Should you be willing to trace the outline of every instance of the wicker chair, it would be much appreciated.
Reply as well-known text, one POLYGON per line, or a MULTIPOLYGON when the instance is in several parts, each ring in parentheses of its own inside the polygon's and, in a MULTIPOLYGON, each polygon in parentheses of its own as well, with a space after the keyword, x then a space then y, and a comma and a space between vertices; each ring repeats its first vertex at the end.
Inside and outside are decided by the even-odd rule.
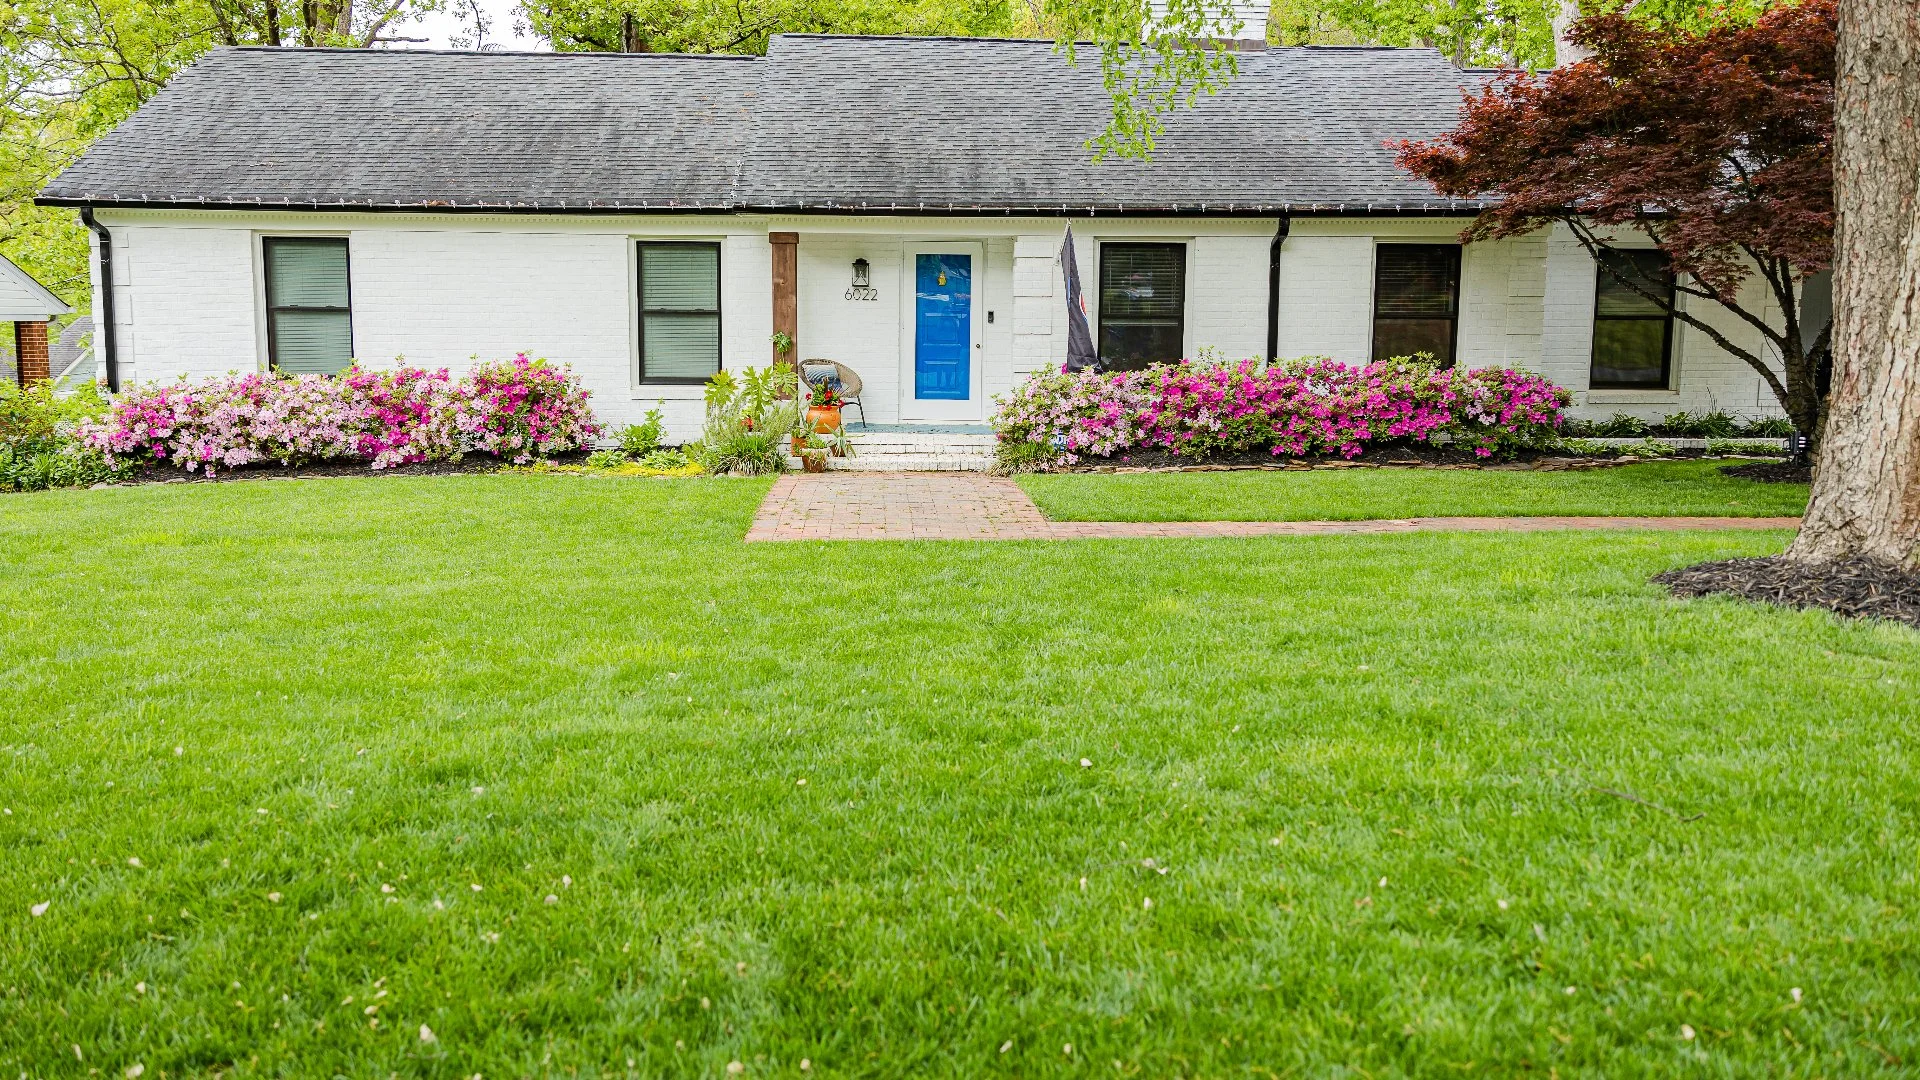
POLYGON ((868 426, 865 416, 864 405, 860 398, 863 383, 858 374, 849 367, 836 361, 815 358, 802 360, 800 370, 801 376, 810 388, 827 378, 835 381, 845 404, 858 407, 861 413, 861 423, 863 428, 868 426))

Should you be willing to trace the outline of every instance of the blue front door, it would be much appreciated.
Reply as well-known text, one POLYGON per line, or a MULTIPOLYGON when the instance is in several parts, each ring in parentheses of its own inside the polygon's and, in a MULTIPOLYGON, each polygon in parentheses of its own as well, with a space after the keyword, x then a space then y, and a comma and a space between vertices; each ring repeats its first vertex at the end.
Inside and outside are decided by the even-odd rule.
POLYGON ((971 254, 916 254, 916 266, 914 392, 917 399, 963 401, 970 397, 971 384, 972 320, 971 254))

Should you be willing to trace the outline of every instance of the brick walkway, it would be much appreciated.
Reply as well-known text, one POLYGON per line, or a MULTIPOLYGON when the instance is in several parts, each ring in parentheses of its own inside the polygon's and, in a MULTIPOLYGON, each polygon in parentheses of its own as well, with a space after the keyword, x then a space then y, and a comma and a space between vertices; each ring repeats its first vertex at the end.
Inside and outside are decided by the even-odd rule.
POLYGON ((1770 529, 1798 527, 1799 518, 1665 517, 1446 517, 1359 521, 1256 522, 1050 522, 1014 480, 972 473, 791 473, 776 480, 746 536, 747 541, 901 539, 963 539, 986 540, 1111 538, 1293 536, 1402 533, 1420 531, 1491 531, 1526 532, 1577 529, 1770 529))

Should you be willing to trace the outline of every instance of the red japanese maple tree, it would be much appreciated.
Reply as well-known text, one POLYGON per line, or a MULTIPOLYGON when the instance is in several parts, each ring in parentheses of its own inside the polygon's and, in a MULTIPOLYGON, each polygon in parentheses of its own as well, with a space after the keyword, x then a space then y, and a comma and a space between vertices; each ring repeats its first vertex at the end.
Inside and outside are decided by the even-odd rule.
POLYGON ((1769 10, 1757 22, 1676 34, 1615 13, 1586 18, 1574 26, 1570 38, 1593 53, 1585 60, 1536 75, 1519 73, 1501 77, 1465 103, 1458 128, 1428 143, 1397 143, 1400 165, 1447 196, 1497 199, 1462 235, 1463 242, 1513 236, 1562 222, 1615 278, 1750 364, 1768 384, 1799 431, 1816 437, 1824 414, 1823 368, 1829 359, 1830 323, 1824 322, 1803 337, 1797 284, 1830 265, 1834 248, 1833 166, 1836 0, 1806 0, 1769 10), (1673 298, 1616 269, 1602 255, 1621 234, 1643 233, 1668 255, 1677 280, 1673 298), (1778 371, 1758 351, 1739 346, 1705 320, 1691 300, 1717 303, 1759 331, 1782 361, 1778 371), (1771 304, 1758 304, 1741 289, 1757 273, 1765 282, 1771 304))

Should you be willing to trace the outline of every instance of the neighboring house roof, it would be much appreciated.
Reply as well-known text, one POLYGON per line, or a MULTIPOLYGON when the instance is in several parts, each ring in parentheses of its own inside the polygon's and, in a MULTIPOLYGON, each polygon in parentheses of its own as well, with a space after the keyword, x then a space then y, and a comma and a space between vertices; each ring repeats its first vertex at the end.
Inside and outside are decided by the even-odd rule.
POLYGON ((49 347, 49 368, 54 378, 75 381, 97 381, 97 367, 91 345, 92 323, 91 315, 81 315, 72 320, 49 347))
POLYGON ((1432 49, 1289 48, 1239 54, 1240 73, 1224 91, 1169 115, 1152 160, 1091 162, 1086 142, 1104 129, 1111 109, 1091 47, 1071 69, 1046 41, 786 35, 774 37, 766 58, 635 54, 487 54, 285 49, 219 49, 200 60, 48 186, 39 201, 52 205, 576 211, 740 210, 781 212, 1098 213, 1456 212, 1477 209, 1474 202, 1445 200, 1395 168, 1389 140, 1430 137, 1456 124, 1462 91, 1481 87, 1484 76, 1455 69, 1432 49))
POLYGON ((71 307, 25 271, 4 256, 0 256, 0 322, 15 321, 43 322, 71 311, 71 307))

